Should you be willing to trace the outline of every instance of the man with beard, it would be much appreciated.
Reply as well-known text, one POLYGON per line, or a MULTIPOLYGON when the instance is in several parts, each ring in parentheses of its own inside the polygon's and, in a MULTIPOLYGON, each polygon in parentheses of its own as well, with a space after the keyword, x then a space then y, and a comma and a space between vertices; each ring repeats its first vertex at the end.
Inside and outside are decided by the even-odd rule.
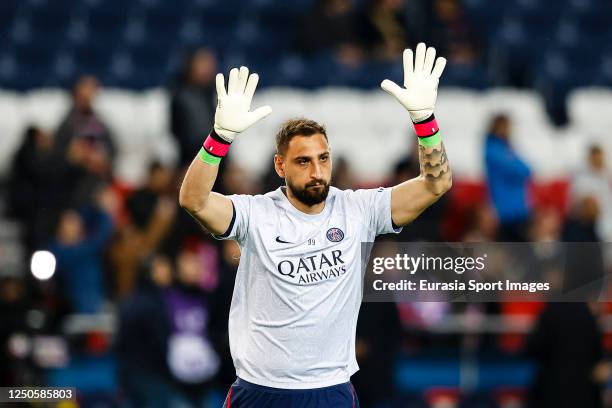
POLYGON ((204 227, 219 239, 235 239, 242 249, 229 316, 230 349, 238 378, 228 392, 224 407, 348 407, 357 407, 358 401, 349 379, 358 369, 355 357, 355 336, 363 282, 360 243, 373 241, 377 235, 398 232, 451 187, 451 172, 433 113, 439 80, 445 65, 443 57, 436 60, 436 50, 419 43, 415 55, 409 49, 404 52, 404 88, 386 79, 380 86, 396 98, 409 112, 419 139, 420 176, 389 188, 358 190, 340 190, 330 186, 332 163, 326 130, 322 125, 307 119, 290 120, 283 125, 276 137, 275 169, 286 185, 264 195, 223 195, 211 192, 221 159, 225 156, 235 136, 272 112, 268 106, 249 111, 258 79, 257 73, 250 75, 246 67, 230 70, 227 92, 222 74, 217 75, 218 102, 214 128, 190 166, 181 187, 180 204, 204 227))

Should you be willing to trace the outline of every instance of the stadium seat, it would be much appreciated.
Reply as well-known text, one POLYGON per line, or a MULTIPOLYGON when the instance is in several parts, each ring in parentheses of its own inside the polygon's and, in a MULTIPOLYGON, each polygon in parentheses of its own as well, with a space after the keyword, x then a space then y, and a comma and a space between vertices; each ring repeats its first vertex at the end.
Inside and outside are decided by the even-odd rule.
POLYGON ((12 92, 0 91, 0 111, 3 119, 0 123, 0 134, 3 134, 0 138, 0 179, 6 177, 11 162, 11 158, 21 142, 26 123, 25 113, 22 107, 23 96, 12 92))
POLYGON ((185 15, 184 11, 179 8, 174 8, 170 10, 165 8, 157 8, 146 10, 144 13, 145 24, 149 33, 154 33, 160 37, 163 35, 167 36, 171 38, 176 38, 180 27, 184 19, 185 15))
POLYGON ((107 67, 111 64, 113 55, 113 48, 107 47, 101 47, 99 48, 88 45, 80 45, 69 50, 74 61, 75 67, 75 76, 86 74, 91 74, 96 76, 104 82, 104 81, 108 80, 107 67))
POLYGON ((487 88, 490 84, 487 71, 482 65, 477 63, 471 64, 457 64, 449 63, 446 68, 444 75, 444 86, 449 86, 470 88, 480 90, 487 88))
POLYGON ((291 1, 275 0, 248 0, 249 5, 256 14, 275 15, 279 17, 286 16, 298 17, 307 14, 316 5, 316 0, 295 0, 291 1))
MULTIPOLYGON (((476 181, 483 180, 482 146, 490 115, 499 112, 508 113, 513 120, 512 144, 532 167, 539 182, 553 182, 570 174, 583 163, 585 147, 595 139, 612 152, 612 143, 603 130, 612 127, 608 112, 612 110, 612 93, 606 88, 575 91, 569 97, 570 128, 556 129, 546 115, 541 97, 537 93, 510 89, 480 92, 445 87, 440 90, 436 113, 443 127, 449 159, 453 164, 453 171, 458 180, 476 181)), ((293 88, 264 87, 254 100, 254 106, 272 105, 273 114, 239 139, 232 149, 232 156, 244 163, 247 171, 257 175, 267 170, 273 151, 273 136, 282 122, 290 118, 307 115, 328 125, 335 153, 348 157, 351 165, 367 183, 379 183, 387 176, 394 162, 409 153, 413 146, 405 141, 412 135, 409 117, 396 101, 378 88, 365 91, 347 88, 326 88, 315 91, 297 90, 293 88), (373 154, 385 158, 365 168, 358 165, 373 154), (367 145, 373 137, 386 141, 366 150, 356 147, 367 145), (251 159, 255 156, 262 157, 262 161, 251 159), (269 142, 261 143, 262 137, 269 142)), ((175 153, 168 129, 168 96, 165 90, 159 89, 142 93, 109 89, 132 75, 128 69, 127 76, 115 82, 102 79, 106 89, 102 94, 97 106, 116 137, 120 155, 120 179, 129 183, 139 180, 146 174, 146 164, 153 155, 172 161, 175 153), (159 152, 141 148, 151 140, 159 140, 159 152), (135 123, 133 117, 144 118, 135 123)), ((57 124, 67 106, 67 93, 55 91, 35 92, 26 97, 9 93, 0 93, 0 114, 6 119, 0 127, 3 135, 0 150, 13 148, 9 141, 19 139, 27 121, 33 121, 47 128, 57 124)), ((160 71, 138 72, 143 77, 135 81, 153 82, 160 71)), ((0 56, 0 74, 2 70, 2 60, 0 56)))
POLYGON ((55 48, 37 47, 33 44, 28 44, 13 47, 10 52, 13 57, 17 75, 7 81, 11 88, 21 90, 26 90, 49 85, 51 67, 53 67, 55 62, 56 52, 55 48))
POLYGON ((595 84, 602 86, 612 87, 612 50, 606 50, 602 55, 598 64, 598 72, 596 73, 595 84))
POLYGON ((443 88, 439 93, 436 116, 445 123, 443 130, 448 151, 449 160, 454 163, 457 173, 457 177, 469 180, 479 179, 482 174, 482 142, 484 138, 488 119, 486 93, 482 94, 469 90, 450 88, 443 88), (473 147, 467 150, 461 147, 469 145, 473 147))
POLYGON ((11 52, 11 48, 4 48, 0 53, 0 87, 9 89, 12 87, 11 83, 18 75, 18 65, 17 61, 15 57, 11 52))
POLYGON ((608 31, 610 27, 610 15, 612 15, 612 5, 610 2, 602 0, 583 1, 574 1, 569 4, 573 6, 567 8, 566 12, 569 17, 575 18, 578 24, 578 28, 582 32, 598 35, 602 35, 608 31))
POLYGON ((171 135, 169 119, 169 102, 165 89, 157 88, 143 93, 137 96, 136 105, 139 117, 142 117, 144 122, 143 131, 143 138, 147 140, 151 149, 151 155, 163 163, 176 164, 178 157, 178 147, 175 140, 171 135))
POLYGON ((548 44, 551 33, 538 32, 541 30, 536 26, 530 26, 518 16, 508 16, 500 26, 494 37, 493 45, 491 47, 491 63, 496 73, 496 85, 510 85, 529 86, 533 84, 533 78, 531 70, 535 61, 540 60, 542 51, 548 44))
POLYGON ((125 26, 128 22, 130 9, 117 10, 110 8, 101 7, 90 10, 87 15, 86 25, 90 34, 87 40, 91 43, 106 46, 115 46, 124 42, 125 40, 124 36, 125 26))
POLYGON ((597 67, 590 52, 575 48, 570 50, 566 49, 552 49, 545 53, 541 62, 533 67, 533 73, 535 76, 534 82, 536 89, 540 91, 546 102, 548 112, 557 124, 563 124, 567 122, 566 101, 567 95, 574 89, 581 86, 588 86, 592 84, 597 72, 597 67), (583 61, 592 61, 594 62, 584 64, 583 61), (575 72, 581 72, 577 76, 575 72), (571 55, 575 52, 578 55, 571 55))
POLYGON ((605 129, 612 129, 612 117, 609 112, 612 112, 612 91, 607 88, 584 88, 586 89, 575 90, 569 95, 568 102, 568 114, 573 126, 592 137, 597 137, 600 139, 610 139, 605 129))
POLYGON ((30 41, 42 48, 55 47, 65 40, 68 28, 72 18, 78 14, 80 10, 76 2, 69 0, 59 0, 59 1, 46 4, 40 7, 30 9, 27 14, 28 22, 31 28, 31 34, 30 41))
POLYGON ((18 14, 22 7, 22 2, 19 0, 8 0, 0 2, 0 38, 6 39, 9 35, 11 27, 15 20, 18 14))
POLYGON ((67 92, 57 89, 41 89, 26 93, 21 100, 21 106, 24 112, 24 120, 29 123, 51 132, 55 131, 59 126, 70 108, 70 99, 67 92))
POLYGON ((463 3, 465 7, 465 15, 468 20, 472 22, 472 25, 479 34, 484 38, 490 37, 497 28, 502 19, 509 4, 507 1, 499 2, 494 3, 486 0, 464 0, 463 3))
POLYGON ((153 88, 164 82, 167 77, 166 66, 169 61, 165 55, 153 51, 147 47, 132 47, 132 48, 120 51, 113 56, 111 63, 110 70, 106 72, 106 79, 113 87, 126 88, 128 87, 139 90, 153 88))

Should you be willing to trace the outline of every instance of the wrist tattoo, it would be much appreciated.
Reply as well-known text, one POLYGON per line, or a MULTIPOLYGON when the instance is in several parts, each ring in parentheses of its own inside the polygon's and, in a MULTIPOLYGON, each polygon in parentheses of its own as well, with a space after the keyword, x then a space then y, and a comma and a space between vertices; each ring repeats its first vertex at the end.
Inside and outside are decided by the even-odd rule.
POLYGON ((419 155, 421 175, 428 181, 431 182, 445 181, 451 178, 451 173, 445 149, 442 142, 438 145, 433 147, 426 147, 419 144, 419 155))

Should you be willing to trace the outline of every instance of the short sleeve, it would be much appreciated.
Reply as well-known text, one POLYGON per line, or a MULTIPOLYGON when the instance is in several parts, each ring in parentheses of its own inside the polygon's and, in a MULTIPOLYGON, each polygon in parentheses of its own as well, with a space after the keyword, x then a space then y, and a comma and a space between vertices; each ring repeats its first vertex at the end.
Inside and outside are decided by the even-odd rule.
POLYGON ((232 201, 233 209, 233 215, 229 226, 226 232, 220 235, 213 235, 214 238, 223 240, 228 239, 236 240, 241 245, 245 242, 248 235, 249 222, 253 196, 247 195, 229 195, 228 198, 232 201))
POLYGON ((400 233, 402 228, 393 226, 391 214, 391 188, 385 188, 381 187, 376 189, 362 189, 354 191, 351 195, 352 199, 356 201, 363 218, 366 222, 368 226, 375 236, 390 233, 400 233))

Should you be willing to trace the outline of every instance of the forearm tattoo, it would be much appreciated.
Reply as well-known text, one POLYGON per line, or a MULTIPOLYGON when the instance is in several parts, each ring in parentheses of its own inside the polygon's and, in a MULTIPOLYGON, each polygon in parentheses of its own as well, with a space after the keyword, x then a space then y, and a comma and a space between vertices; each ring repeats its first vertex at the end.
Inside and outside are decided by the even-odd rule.
POLYGON ((419 144, 419 157, 421 174, 425 179, 426 181, 437 184, 450 182, 452 175, 444 146, 442 143, 434 147, 425 147, 419 144))

